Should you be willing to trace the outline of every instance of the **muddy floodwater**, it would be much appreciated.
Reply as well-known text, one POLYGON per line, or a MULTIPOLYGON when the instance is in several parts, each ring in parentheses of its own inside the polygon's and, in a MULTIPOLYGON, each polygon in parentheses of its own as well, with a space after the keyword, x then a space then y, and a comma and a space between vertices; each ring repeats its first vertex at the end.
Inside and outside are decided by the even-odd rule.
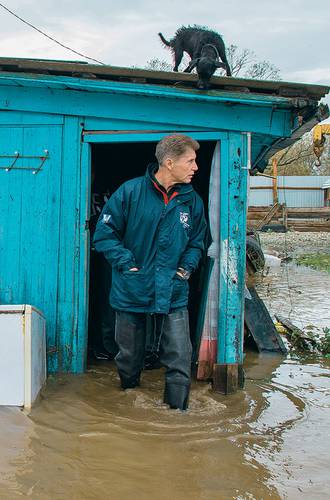
POLYGON ((274 267, 264 270, 264 275, 256 279, 256 286, 258 293, 265 303, 272 316, 278 312, 281 316, 289 318, 294 325, 301 329, 309 325, 313 326, 321 332, 323 328, 330 328, 330 274, 312 269, 304 266, 298 266, 293 263, 274 267))
MULTIPOLYGON (((183 413, 167 409, 162 403, 163 370, 145 372, 140 389, 123 392, 119 388, 114 363, 93 364, 83 376, 64 376, 50 378, 41 400, 28 415, 16 408, 0 407, 0 499, 26 498, 51 500, 60 499, 79 500, 86 499, 141 500, 300 499, 328 499, 330 489, 330 410, 330 360, 323 358, 295 358, 247 353, 245 360, 246 382, 244 390, 228 397, 214 394, 207 383, 193 383, 189 412, 183 413)), ((273 311, 281 306, 281 313, 301 322, 329 326, 329 277, 321 273, 291 266, 271 271, 258 287, 259 293, 265 297, 273 311), (297 274, 291 292, 283 285, 288 272, 297 274)))

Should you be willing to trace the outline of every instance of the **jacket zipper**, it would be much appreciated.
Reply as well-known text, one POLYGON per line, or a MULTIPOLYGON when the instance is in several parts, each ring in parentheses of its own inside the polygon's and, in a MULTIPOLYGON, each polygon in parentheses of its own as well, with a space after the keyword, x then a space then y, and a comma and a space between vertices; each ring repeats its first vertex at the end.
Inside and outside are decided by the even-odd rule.
POLYGON ((158 186, 156 182, 152 181, 154 186, 163 196, 164 201, 165 205, 168 205, 171 200, 180 193, 176 192, 178 191, 174 191, 170 197, 168 197, 167 193, 166 193, 158 186))

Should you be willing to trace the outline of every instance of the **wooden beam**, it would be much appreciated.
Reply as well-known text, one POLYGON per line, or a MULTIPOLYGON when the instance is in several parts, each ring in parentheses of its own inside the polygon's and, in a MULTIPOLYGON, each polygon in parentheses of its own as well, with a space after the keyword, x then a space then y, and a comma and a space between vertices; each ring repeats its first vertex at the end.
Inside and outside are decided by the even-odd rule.
POLYGON ((330 225, 319 227, 321 226, 308 225, 305 226, 289 225, 289 229, 299 232, 330 232, 330 225))
MULTIPOLYGON (((291 214, 292 213, 319 213, 330 214, 330 207, 287 207, 291 214)), ((271 208, 271 204, 266 206, 250 206, 249 209, 249 213, 266 212, 271 208)))
POLYGON ((282 212, 283 224, 286 229, 288 229, 288 210, 286 206, 286 204, 282 204, 282 212))
POLYGON ((259 229, 270 222, 273 218, 276 218, 276 216, 281 206, 277 201, 267 212, 258 225, 257 229, 259 229))
MULTIPOLYGON (((277 186, 277 190, 313 190, 322 191, 323 189, 322 187, 318 187, 312 186, 314 187, 298 186, 277 186)), ((271 186, 267 185, 269 186, 251 186, 250 189, 253 190, 270 190, 271 188, 271 186)))
POLYGON ((213 381, 212 386, 214 391, 218 393, 226 395, 235 393, 236 391, 244 386, 244 375, 243 368, 241 364, 234 363, 232 364, 215 364, 213 370, 213 381))
POLYGON ((274 157, 272 163, 273 171, 272 188, 273 200, 273 204, 278 203, 278 189, 277 170, 277 159, 275 158, 274 157))
MULTIPOLYGON (((330 219, 330 207, 308 208, 296 208, 286 207, 287 215, 288 219, 330 219)), ((255 206, 253 209, 249 208, 248 213, 248 220, 260 220, 264 218, 269 211, 269 208, 261 210, 254 210, 255 206)), ((273 214, 273 219, 275 216, 273 214)))

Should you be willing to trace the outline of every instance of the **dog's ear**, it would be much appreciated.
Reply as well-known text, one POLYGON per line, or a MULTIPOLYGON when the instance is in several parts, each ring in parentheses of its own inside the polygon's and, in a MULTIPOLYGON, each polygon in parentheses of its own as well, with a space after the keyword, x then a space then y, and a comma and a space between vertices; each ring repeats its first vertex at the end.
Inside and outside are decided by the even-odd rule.
POLYGON ((219 61, 216 61, 215 64, 216 68, 221 68, 226 69, 226 65, 223 63, 219 61))

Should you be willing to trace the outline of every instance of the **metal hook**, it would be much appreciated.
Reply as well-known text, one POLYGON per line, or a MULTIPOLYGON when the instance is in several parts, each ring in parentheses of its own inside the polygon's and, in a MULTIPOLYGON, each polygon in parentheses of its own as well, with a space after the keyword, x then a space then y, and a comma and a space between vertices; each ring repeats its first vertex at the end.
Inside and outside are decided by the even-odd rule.
POLYGON ((19 152, 15 151, 17 152, 14 153, 15 157, 11 165, 4 170, 7 172, 9 172, 14 166, 20 156, 19 152))
POLYGON ((37 169, 36 169, 31 173, 35 175, 38 174, 42 167, 49 155, 49 151, 48 150, 44 150, 45 156, 40 157, 41 161, 41 162, 37 169))

